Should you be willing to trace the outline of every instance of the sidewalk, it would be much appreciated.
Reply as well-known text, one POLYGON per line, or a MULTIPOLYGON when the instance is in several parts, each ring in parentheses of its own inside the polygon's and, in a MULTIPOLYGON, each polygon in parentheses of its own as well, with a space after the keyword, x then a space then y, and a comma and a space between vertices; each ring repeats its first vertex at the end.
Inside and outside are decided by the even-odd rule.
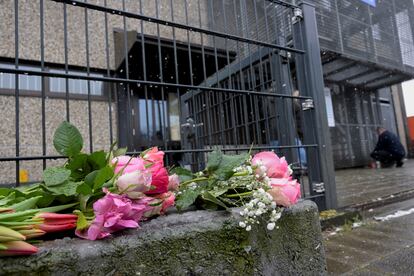
POLYGON ((381 198, 391 195, 414 189, 414 158, 406 161, 402 168, 392 168, 376 169, 364 168, 337 170, 336 173, 336 184, 338 203, 338 207, 343 207, 377 200, 381 200, 381 198))
MULTIPOLYGON (((372 219, 364 220, 362 225, 354 224, 359 228, 351 229, 350 225, 344 227, 342 232, 324 232, 325 248, 327 257, 328 271, 328 275, 414 275, 414 230, 414 213, 412 213, 382 221, 376 221, 372 219)), ((370 212, 376 216, 383 218, 391 214, 395 214, 399 210, 414 211, 414 199, 397 203, 380 208, 370 212)))

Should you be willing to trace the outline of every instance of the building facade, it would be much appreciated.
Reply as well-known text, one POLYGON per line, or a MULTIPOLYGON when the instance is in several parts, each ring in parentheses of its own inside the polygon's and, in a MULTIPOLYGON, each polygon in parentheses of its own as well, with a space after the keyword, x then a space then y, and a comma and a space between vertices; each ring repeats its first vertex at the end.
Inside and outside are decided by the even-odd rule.
MULTIPOLYGON (((245 98, 232 95, 213 96, 209 91, 193 89, 198 85, 292 95, 297 88, 295 54, 271 51, 264 44, 243 42, 232 37, 293 47, 295 40, 292 10, 283 9, 278 1, 224 0, 220 1, 200 0, 90 0, 84 3, 102 8, 101 10, 79 7, 84 1, 12 0, 0 2, 0 97, 2 120, 0 127, 1 183, 12 183, 20 170, 28 173, 30 181, 40 180, 44 161, 22 159, 16 168, 16 159, 6 157, 56 155, 51 142, 53 131, 62 120, 68 119, 80 129, 85 141, 85 151, 108 148, 116 140, 134 153, 154 144, 167 149, 179 150, 197 143, 197 148, 206 148, 218 145, 247 147, 252 144, 277 146, 300 142, 303 125, 303 111, 296 112, 298 104, 300 110, 304 100, 287 99, 279 100, 273 97, 245 98), (297 131, 288 138, 284 129, 285 124, 294 124, 297 131), (16 81, 15 68, 32 72, 47 72, 51 74, 20 74, 16 81), (158 20, 189 26, 185 29, 164 24, 157 24, 158 20), (108 76, 133 80, 123 83, 107 81, 108 76), (68 73, 78 76, 70 78, 61 77, 68 73), (197 28, 214 32, 196 32, 197 28), (170 87, 156 83, 171 83, 170 87), (143 84, 132 82, 139 79, 143 84), (144 21, 139 15, 147 16, 144 21)), ((414 9, 412 0, 371 1, 349 0, 318 0, 313 2, 316 8, 318 32, 326 91, 330 120, 330 132, 336 168, 363 166, 369 163, 369 154, 376 142, 375 127, 382 125, 395 132, 401 133, 398 124, 400 108, 395 104, 400 100, 399 83, 414 77, 414 9)), ((175 153, 169 160, 186 160, 185 156, 175 153)), ((55 164, 63 161, 48 159, 46 164, 55 164)), ((299 148, 299 162, 306 162, 299 148)))

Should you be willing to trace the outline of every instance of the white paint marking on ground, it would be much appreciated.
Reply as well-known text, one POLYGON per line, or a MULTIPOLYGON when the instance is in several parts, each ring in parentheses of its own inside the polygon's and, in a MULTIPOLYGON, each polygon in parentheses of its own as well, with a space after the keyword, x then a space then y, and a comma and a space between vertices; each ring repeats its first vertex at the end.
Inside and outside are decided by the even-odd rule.
POLYGON ((412 208, 408 210, 399 210, 392 214, 382 217, 380 217, 374 216, 374 220, 381 221, 388 221, 388 220, 404 216, 414 213, 414 208, 412 208))

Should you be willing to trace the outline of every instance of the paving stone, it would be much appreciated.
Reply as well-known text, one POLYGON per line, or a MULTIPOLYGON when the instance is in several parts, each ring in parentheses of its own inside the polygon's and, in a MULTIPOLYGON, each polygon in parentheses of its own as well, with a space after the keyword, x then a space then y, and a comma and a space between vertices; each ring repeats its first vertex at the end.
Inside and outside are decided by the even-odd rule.
POLYGON ((328 275, 336 275, 344 273, 348 271, 352 270, 353 266, 352 265, 348 265, 334 259, 328 257, 326 260, 327 262, 328 275))
POLYGON ((364 202, 400 192, 412 189, 414 188, 414 160, 407 160, 402 168, 373 169, 367 168, 362 168, 338 170, 336 172, 336 182, 337 190, 338 206, 342 207, 364 202))

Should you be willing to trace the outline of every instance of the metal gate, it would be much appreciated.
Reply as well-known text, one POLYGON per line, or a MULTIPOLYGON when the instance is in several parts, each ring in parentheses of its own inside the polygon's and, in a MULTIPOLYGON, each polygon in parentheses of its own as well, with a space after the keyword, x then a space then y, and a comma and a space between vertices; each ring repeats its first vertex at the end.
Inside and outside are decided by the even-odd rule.
POLYGON ((0 97, 9 97, 14 105, 14 154, 4 151, 0 160, 3 164, 15 164, 15 181, 19 186, 22 168, 33 162, 44 167, 60 157, 50 148, 53 120, 60 116, 75 123, 88 138, 87 150, 102 149, 117 139, 121 146, 127 146, 130 154, 136 154, 148 146, 157 145, 167 153, 167 163, 186 166, 194 170, 202 168, 208 152, 217 147, 231 154, 246 151, 273 150, 286 157, 303 185, 302 195, 315 201, 321 209, 332 208, 336 205, 334 174, 325 107, 321 61, 314 7, 308 4, 294 5, 287 1, 271 0, 157 0, 153 1, 69 0, 16 0, 1 4, 7 15, 1 25, 11 28, 13 51, 0 52, 0 97), (39 131, 37 151, 25 141, 26 124, 38 126, 33 131, 39 131), (34 97, 39 114, 33 117, 24 115, 32 107, 26 97, 34 97), (1 93, 6 80, 10 80, 9 94, 1 93), (34 44, 39 48, 31 53, 34 44))

